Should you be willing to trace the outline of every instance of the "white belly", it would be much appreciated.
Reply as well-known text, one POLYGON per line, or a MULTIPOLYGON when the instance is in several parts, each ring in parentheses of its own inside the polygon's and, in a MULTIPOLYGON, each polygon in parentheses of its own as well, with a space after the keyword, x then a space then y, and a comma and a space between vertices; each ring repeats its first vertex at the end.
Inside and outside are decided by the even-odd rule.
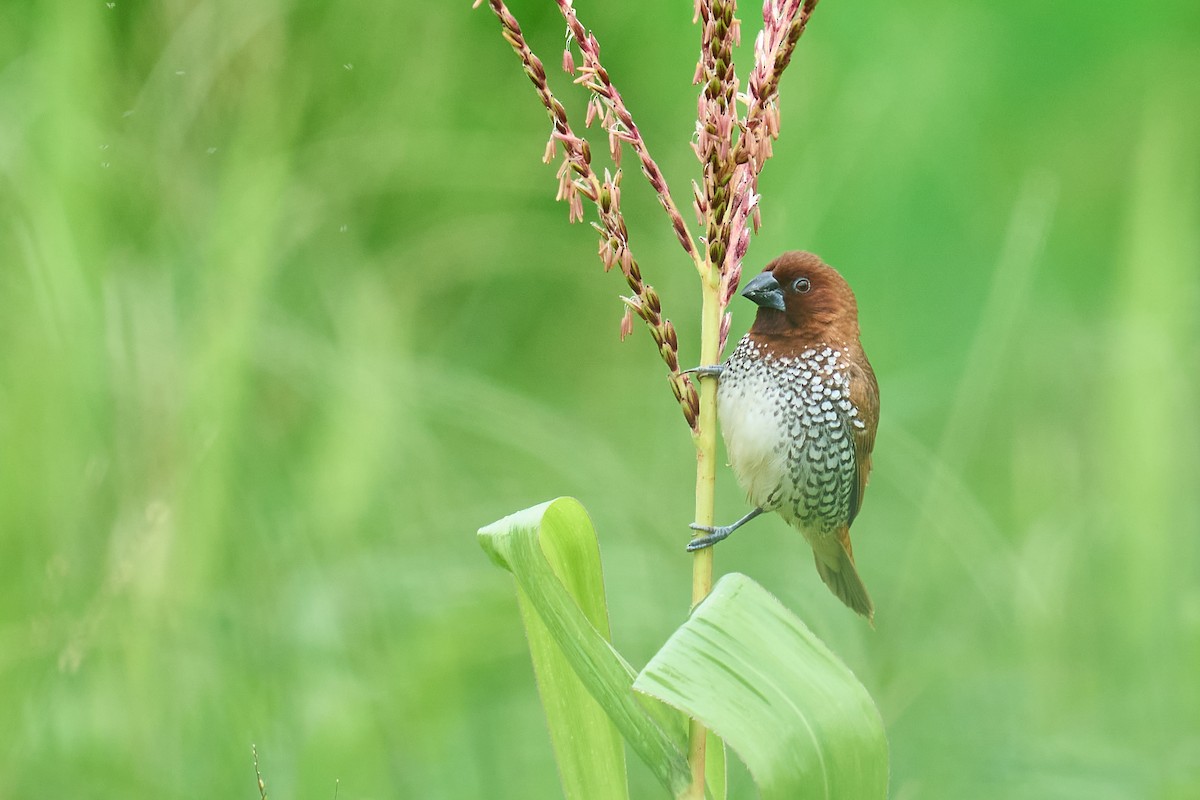
POLYGON ((833 348, 809 349, 793 357, 778 358, 762 353, 761 346, 746 336, 727 361, 718 386, 718 411, 731 467, 752 505, 777 512, 808 535, 822 534, 847 523, 856 471, 851 431, 858 415, 850 402, 847 379, 839 368, 840 351, 833 348))
POLYGON ((787 429, 785 417, 786 405, 779 393, 766 380, 755 380, 761 376, 743 375, 740 380, 725 382, 718 391, 718 411, 730 466, 752 505, 769 509, 779 501, 777 491, 789 473, 787 458, 790 435, 787 429))

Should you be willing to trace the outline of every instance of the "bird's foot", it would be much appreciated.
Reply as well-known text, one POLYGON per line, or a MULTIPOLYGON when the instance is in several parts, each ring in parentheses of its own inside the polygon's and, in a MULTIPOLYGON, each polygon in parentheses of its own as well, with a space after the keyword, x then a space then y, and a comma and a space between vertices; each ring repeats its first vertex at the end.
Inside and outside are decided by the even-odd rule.
POLYGON ((719 378, 724 370, 724 366, 719 363, 714 365, 709 365, 699 366, 688 369, 682 371, 681 374, 694 374, 700 377, 714 377, 719 378))
POLYGON ((692 552, 709 547, 726 538, 736 529, 737 525, 719 526, 705 526, 693 522, 689 527, 694 530, 703 532, 707 535, 695 537, 688 544, 686 548, 688 552, 692 552))
POLYGON ((730 525, 724 526, 707 526, 692 522, 689 527, 694 530, 707 534, 693 538, 686 547, 687 551, 692 552, 711 546, 727 537, 743 525, 764 512, 764 508, 756 507, 743 517, 730 525))

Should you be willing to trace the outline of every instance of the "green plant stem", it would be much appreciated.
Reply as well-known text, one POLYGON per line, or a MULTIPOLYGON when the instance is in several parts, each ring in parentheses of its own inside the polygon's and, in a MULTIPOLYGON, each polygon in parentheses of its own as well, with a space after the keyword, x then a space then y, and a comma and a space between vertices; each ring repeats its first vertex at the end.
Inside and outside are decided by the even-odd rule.
MULTIPOLYGON (((695 519, 700 525, 712 525, 714 521, 716 462, 716 399, 717 379, 709 377, 700 379, 700 407, 695 441, 697 460, 695 519)), ((707 262, 702 283, 701 365, 715 364, 719 362, 721 314, 719 298, 720 277, 718 268, 707 262)), ((705 785, 706 728, 694 718, 690 723, 688 756, 692 774, 692 783, 684 797, 704 800, 705 785)), ((713 581, 713 547, 697 550, 693 556, 692 601, 693 608, 711 592, 713 581)))

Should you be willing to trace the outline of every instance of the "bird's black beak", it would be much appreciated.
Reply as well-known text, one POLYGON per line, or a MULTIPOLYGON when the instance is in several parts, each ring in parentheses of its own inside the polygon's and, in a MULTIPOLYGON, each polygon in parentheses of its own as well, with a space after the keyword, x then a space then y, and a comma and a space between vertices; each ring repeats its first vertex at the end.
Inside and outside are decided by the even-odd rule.
POLYGON ((741 294, 761 307, 784 311, 785 307, 783 292, 778 282, 770 272, 763 272, 756 276, 746 285, 741 294))

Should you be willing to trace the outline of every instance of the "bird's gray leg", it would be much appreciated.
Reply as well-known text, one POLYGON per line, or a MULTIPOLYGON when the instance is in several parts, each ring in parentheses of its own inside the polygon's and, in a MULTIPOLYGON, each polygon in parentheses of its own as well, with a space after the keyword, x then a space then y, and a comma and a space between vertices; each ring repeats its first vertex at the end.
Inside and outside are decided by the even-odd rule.
POLYGON ((682 371, 681 374, 695 374, 701 377, 715 377, 719 378, 724 370, 724 366, 720 364, 713 365, 699 366, 682 371))
POLYGON ((754 509, 733 524, 726 526, 703 526, 693 522, 689 527, 695 530, 704 532, 708 535, 696 537, 689 542, 686 549, 690 552, 709 547, 726 538, 737 529, 764 512, 763 508, 759 507, 754 509))

